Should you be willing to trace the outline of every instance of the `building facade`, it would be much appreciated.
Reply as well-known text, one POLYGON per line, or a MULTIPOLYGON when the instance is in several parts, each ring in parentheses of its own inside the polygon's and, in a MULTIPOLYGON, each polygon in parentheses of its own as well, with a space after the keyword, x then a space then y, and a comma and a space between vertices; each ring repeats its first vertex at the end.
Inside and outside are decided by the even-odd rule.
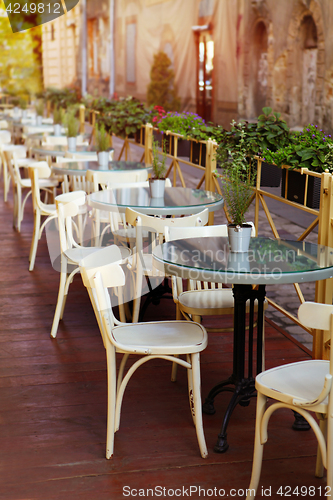
POLYGON ((327 130, 333 130, 333 39, 329 33, 333 15, 333 2, 329 0, 231 0, 102 0, 98 2, 84 0, 66 16, 46 25, 43 32, 44 70, 45 86, 64 86, 82 82, 82 33, 86 16, 87 49, 86 80, 88 93, 108 96, 112 87, 118 97, 132 95, 145 102, 153 55, 161 49, 168 54, 173 66, 178 93, 184 110, 196 111, 206 119, 227 126, 232 119, 253 119, 260 113, 263 106, 270 106, 281 113, 290 126, 299 127, 313 121, 327 130), (59 37, 52 38, 52 24, 59 37), (109 86, 112 67, 114 85, 109 86))

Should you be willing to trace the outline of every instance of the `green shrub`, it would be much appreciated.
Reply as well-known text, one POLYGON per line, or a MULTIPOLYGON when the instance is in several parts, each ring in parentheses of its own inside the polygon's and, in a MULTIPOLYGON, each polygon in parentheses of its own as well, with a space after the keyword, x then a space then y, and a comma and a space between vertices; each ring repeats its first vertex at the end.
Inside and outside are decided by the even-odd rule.
POLYGON ((168 55, 161 51, 156 54, 155 53, 150 75, 151 80, 147 90, 147 104, 151 106, 157 105, 163 107, 167 111, 175 111, 180 109, 180 100, 177 94, 177 90, 174 81, 174 72, 171 67, 171 62, 168 55))

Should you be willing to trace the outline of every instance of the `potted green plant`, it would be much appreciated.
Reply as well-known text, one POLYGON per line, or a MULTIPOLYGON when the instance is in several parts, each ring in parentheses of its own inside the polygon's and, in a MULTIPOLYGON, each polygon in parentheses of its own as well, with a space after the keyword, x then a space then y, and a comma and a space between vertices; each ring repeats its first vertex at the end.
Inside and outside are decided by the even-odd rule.
POLYGON ((24 120, 27 116, 27 103, 26 99, 22 98, 21 98, 19 102, 20 109, 22 110, 22 117, 24 120))
POLYGON ((44 103, 42 100, 38 100, 36 105, 35 107, 36 111, 37 119, 36 118, 37 125, 42 125, 43 118, 44 112, 44 103))
POLYGON ((76 139, 78 135, 79 129, 79 123, 75 116, 74 112, 72 111, 67 113, 65 118, 65 122, 67 129, 67 135, 68 147, 69 151, 75 151, 76 149, 76 139))
POLYGON ((61 108, 55 108, 53 112, 54 136, 61 136, 61 128, 64 121, 64 116, 65 116, 63 108, 59 107, 61 108))
POLYGON ((150 184, 151 196, 154 198, 163 198, 164 194, 165 184, 165 174, 167 166, 166 163, 166 153, 163 149, 161 153, 160 153, 158 149, 159 143, 153 139, 152 144, 152 163, 153 175, 150 180, 150 184), (160 154, 162 157, 160 159, 160 154))
MULTIPOLYGON (((178 139, 177 156, 190 157, 190 143, 187 139, 187 137, 191 137, 192 129, 197 129, 204 126, 205 124, 204 120, 195 113, 185 112, 181 113, 177 112, 169 112, 160 119, 157 125, 159 131, 164 134, 169 131, 183 136, 183 139, 178 139)), ((164 136, 165 147, 169 150, 170 154, 174 155, 174 144, 169 145, 168 136, 164 136)))
POLYGON ((248 251, 251 235, 252 225, 245 222, 245 215, 250 205, 253 192, 254 178, 254 172, 248 161, 247 154, 248 150, 245 141, 244 134, 241 134, 239 142, 232 150, 229 150, 229 161, 223 164, 222 173, 215 174, 221 178, 222 188, 225 203, 230 218, 232 222, 228 225, 228 231, 229 243, 231 251, 239 253, 248 251))
MULTIPOLYGON (((306 176, 301 174, 299 169, 304 168, 321 173, 327 170, 332 173, 333 171, 333 142, 331 136, 326 134, 316 125, 311 124, 303 128, 302 132, 291 134, 289 143, 284 147, 274 151, 268 148, 263 154, 265 160, 274 163, 279 167, 288 166, 288 169, 282 169, 282 179, 281 196, 298 203, 304 204, 304 197, 306 176), (286 193, 286 177, 288 174, 288 184, 286 193)), ((320 180, 318 177, 308 176, 308 192, 306 205, 311 208, 319 208, 320 194, 320 180)))
POLYGON ((95 127, 95 136, 96 146, 98 158, 98 162, 100 166, 107 167, 109 161, 109 157, 110 139, 108 134, 103 123, 99 128, 97 124, 95 127))

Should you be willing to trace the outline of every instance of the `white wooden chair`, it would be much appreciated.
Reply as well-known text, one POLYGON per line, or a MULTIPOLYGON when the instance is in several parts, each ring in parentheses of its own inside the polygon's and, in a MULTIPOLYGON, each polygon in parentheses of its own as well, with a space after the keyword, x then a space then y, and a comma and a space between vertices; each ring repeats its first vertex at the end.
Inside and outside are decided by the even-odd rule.
MULTIPOLYGON (((29 158, 25 158, 21 159, 17 158, 18 149, 14 148, 10 149, 4 150, 4 154, 7 166, 11 177, 13 191, 14 211, 13 226, 19 233, 21 229, 21 222, 23 221, 25 205, 32 192, 31 178, 22 178, 20 170, 20 167, 29 167, 29 165, 36 165, 36 160, 29 158), (23 200, 22 199, 22 191, 27 191, 23 200)), ((44 202, 46 203, 48 194, 54 195, 58 182, 50 178, 39 179, 39 188, 45 192, 46 198, 44 202)))
MULTIPOLYGON (((42 145, 66 145, 66 147, 68 142, 67 140, 67 136, 58 136, 47 135, 44 139, 42 145)), ((89 142, 82 136, 77 136, 76 140, 76 144, 79 145, 89 145, 89 142)))
POLYGON ((142 291, 142 287, 143 277, 150 278, 160 278, 164 276, 163 274, 153 267, 152 252, 156 245, 162 244, 164 240, 165 228, 168 226, 185 228, 189 226, 201 226, 207 224, 208 220, 208 208, 199 213, 185 217, 171 218, 165 218, 155 217, 139 213, 131 208, 127 208, 125 213, 126 223, 136 227, 136 236, 135 251, 132 256, 128 265, 130 269, 134 274, 134 292, 132 321, 136 323, 139 319, 139 314, 142 291), (144 236, 146 232, 150 233, 151 242, 148 248, 144 251, 144 236))
POLYGON ((187 368, 190 406, 198 440, 201 455, 204 459, 208 454, 203 430, 200 388, 200 352, 204 350, 207 344, 207 333, 201 325, 184 321, 171 321, 125 324, 118 321, 113 315, 111 301, 107 288, 123 286, 125 282, 125 275, 119 264, 115 263, 120 261, 121 255, 118 247, 111 246, 82 260, 80 266, 83 283, 87 287, 100 329, 107 355, 108 396, 106 458, 112 458, 114 451, 114 434, 119 429, 121 408, 122 401, 125 389, 130 378, 137 368, 149 360, 160 358, 177 363, 187 368), (142 355, 134 363, 123 378, 124 367, 129 354, 142 355), (116 379, 116 351, 125 354, 118 375, 118 383, 116 379), (177 357, 182 354, 186 354, 186 361, 177 357), (110 262, 103 266, 103 262, 110 262))
MULTIPOLYGON (((85 247, 78 244, 75 240, 73 234, 73 218, 82 214, 82 209, 86 204, 86 193, 83 191, 75 191, 70 193, 65 193, 56 197, 56 211, 58 219, 61 258, 60 279, 58 297, 51 332, 51 337, 56 337, 60 319, 63 319, 64 309, 69 288, 74 277, 79 271, 78 265, 81 260, 92 253, 94 253, 101 249, 100 247, 85 247), (68 266, 76 266, 72 272, 68 272, 68 266)), ((121 250, 123 263, 125 263, 127 258, 130 254, 130 250, 124 248, 121 250)), ((120 312, 122 319, 123 309, 120 306, 120 312)))
MULTIPOLYGON (((114 189, 122 187, 149 187, 147 169, 128 171, 97 171, 88 169, 85 176, 86 183, 90 183, 89 192, 96 192, 102 189, 114 189)), ((104 235, 110 226, 111 231, 119 243, 122 238, 122 230, 126 225, 124 216, 118 212, 110 212, 97 210, 93 210, 92 215, 94 236, 102 241, 104 235), (101 226, 103 223, 105 227, 101 233, 101 226)))
MULTIPOLYGON (((255 497, 258 489, 263 455, 263 447, 268 438, 267 429, 269 420, 274 411, 284 407, 297 412, 305 418, 313 430, 318 440, 318 447, 316 469, 315 473, 316 477, 323 477, 325 467, 327 471, 327 485, 330 492, 329 497, 333 489, 333 402, 332 387, 333 365, 333 351, 332 346, 330 352, 330 360, 319 360, 315 359, 288 364, 270 369, 257 375, 256 379, 257 399, 257 407, 253 464, 251 481, 248 492, 247 500, 255 497), (276 401, 266 408, 266 401, 268 397, 276 401), (315 413, 320 423, 318 423, 310 413, 315 413)), ((333 339, 333 305, 305 302, 299 307, 298 314, 299 319, 306 327, 322 330, 329 332, 331 347, 333 339)), ((284 431, 283 439, 287 440, 287 435, 284 431)))
POLYGON ((51 173, 51 169, 46 161, 42 161, 29 165, 28 169, 31 182, 32 199, 33 203, 34 219, 34 227, 30 251, 29 258, 29 271, 33 271, 37 252, 38 242, 41 237, 44 227, 51 219, 56 217, 56 209, 55 204, 47 204, 42 201, 40 195, 40 181, 44 179, 50 179, 51 173), (47 219, 41 224, 41 217, 46 215, 47 219))
MULTIPOLYGON (((172 283, 173 297, 177 307, 176 318, 179 319, 183 316, 188 320, 192 320, 197 322, 201 322, 201 317, 215 315, 233 314, 234 308, 234 301, 232 288, 223 288, 220 284, 189 280, 188 285, 188 290, 183 291, 183 279, 173 276, 171 279, 172 283)), ((228 237, 227 225, 213 225, 198 228, 188 227, 181 228, 177 227, 166 227, 165 232, 165 240, 170 241, 179 239, 207 237, 228 237)), ((218 328, 217 331, 227 331, 231 328, 218 328)), ((251 236, 255 236, 255 229, 253 225, 251 236)))

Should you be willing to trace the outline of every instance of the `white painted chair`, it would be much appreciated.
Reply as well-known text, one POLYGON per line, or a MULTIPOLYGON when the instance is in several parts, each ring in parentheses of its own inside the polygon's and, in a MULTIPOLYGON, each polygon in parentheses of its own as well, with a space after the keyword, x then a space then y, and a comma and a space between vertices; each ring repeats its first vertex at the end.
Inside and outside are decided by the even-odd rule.
POLYGON ((47 204, 42 201, 40 195, 40 180, 46 179, 50 180, 51 170, 46 161, 41 161, 28 166, 29 176, 31 183, 34 217, 34 227, 30 251, 29 258, 29 271, 33 271, 37 252, 38 242, 46 225, 51 219, 56 217, 56 209, 55 204, 47 204), (41 225, 41 219, 44 215, 48 218, 41 225))
MULTIPOLYGON (((147 169, 126 171, 97 171, 88 169, 85 176, 86 183, 90 183, 87 187, 88 192, 96 192, 102 189, 114 189, 122 187, 149 187, 147 169)), ((110 212, 98 210, 93 210, 92 213, 94 236, 102 241, 104 235, 110 226, 112 232, 116 239, 118 238, 117 244, 122 239, 120 230, 123 229, 126 224, 124 214, 120 214, 119 212, 110 212), (106 225, 101 233, 101 225, 106 225)))
MULTIPOLYGON (((333 350, 331 346, 330 353, 330 360, 319 360, 313 359, 279 366, 260 373, 256 378, 257 400, 257 407, 254 452, 252 474, 247 500, 255 498, 259 483, 263 454, 263 447, 268 438, 267 429, 270 417, 274 411, 284 407, 297 412, 305 418, 313 430, 318 440, 318 450, 315 477, 323 477, 325 467, 327 471, 327 484, 329 491, 333 492, 333 402, 332 387, 333 365, 333 350), (266 408, 266 401, 268 397, 276 401, 266 408), (315 413, 320 423, 318 423, 310 413, 315 413)), ((330 347, 333 343, 333 305, 305 302, 298 309, 298 319, 307 327, 327 331, 330 336, 330 347)), ((288 446, 286 431, 281 439, 286 441, 285 445, 288 446)))
MULTIPOLYGON (((232 288, 224 288, 219 284, 189 280, 188 285, 188 290, 183 291, 183 280, 174 276, 171 278, 173 293, 173 297, 176 304, 176 318, 179 319, 183 316, 188 320, 192 320, 196 322, 201 322, 201 317, 205 316, 233 314, 234 308, 234 301, 232 288)), ((180 227, 166 227, 165 232, 165 240, 170 241, 179 239, 207 237, 228 237, 227 225, 213 225, 196 228, 190 227, 178 228, 180 227)), ((231 328, 218 328, 217 331, 227 331, 231 328)), ((255 236, 255 229, 253 225, 251 236, 255 236)), ((248 305, 248 311, 250 306, 248 305)))
POLYGON ((7 201, 10 184, 10 180, 11 180, 6 161, 3 154, 4 149, 5 149, 11 145, 11 133, 6 130, 1 130, 0 133, 0 173, 3 172, 4 194, 4 201, 7 201))
MULTIPOLYGON (((13 190, 13 199, 14 203, 13 212, 13 226, 19 233, 21 229, 21 222, 23 221, 25 205, 32 192, 31 189, 31 178, 22 178, 20 170, 20 167, 29 167, 29 165, 33 165, 37 162, 32 158, 17 159, 17 148, 4 150, 4 155, 9 172, 11 177, 13 190), (22 199, 22 192, 27 191, 23 200, 22 199)), ((39 188, 44 191, 46 198, 44 202, 46 203, 48 194, 54 195, 58 182, 49 178, 45 179, 39 179, 39 188)))
POLYGON ((201 455, 204 459, 208 454, 203 430, 200 389, 200 354, 205 348, 207 344, 207 333, 201 325, 184 321, 149 322, 132 324, 125 324, 118 321, 113 315, 110 297, 107 288, 123 286, 125 282, 125 275, 119 264, 121 255, 118 247, 111 246, 82 260, 80 266, 83 283, 87 287, 100 329, 107 355, 108 398, 107 427, 106 458, 113 458, 114 448, 114 434, 118 431, 120 423, 121 406, 125 389, 130 378, 137 368, 149 360, 160 358, 177 363, 187 368, 190 406, 198 440, 201 455), (129 354, 142 355, 134 363, 123 378, 125 363, 129 354), (116 379, 116 351, 124 354, 118 376, 118 383, 116 379), (186 361, 177 357, 182 354, 186 354, 186 361))
POLYGON ((168 226, 185 228, 189 226, 202 226, 208 223, 208 208, 199 213, 185 217, 171 218, 160 218, 142 214, 132 209, 127 208, 125 213, 126 223, 136 228, 136 241, 135 245, 136 249, 131 258, 128 266, 134 274, 134 292, 132 321, 136 323, 139 319, 139 314, 141 299, 143 277, 150 278, 156 277, 160 278, 164 275, 153 267, 152 250, 164 241, 165 228, 168 226), (148 249, 144 249, 144 243, 143 232, 150 233, 151 242, 148 249))
MULTIPOLYGON (((79 271, 78 265, 81 260, 91 254, 96 252, 102 248, 98 247, 85 247, 78 244, 75 240, 73 234, 73 218, 82 214, 83 209, 86 204, 86 193, 83 191, 76 191, 69 193, 65 193, 56 197, 56 211, 58 219, 61 258, 60 279, 58 297, 51 332, 51 337, 56 338, 59 322, 63 317, 65 305, 68 293, 69 287, 74 277, 79 271), (70 274, 67 267, 74 264, 75 268, 70 274)), ((121 252, 122 258, 122 262, 125 263, 127 258, 130 254, 130 250, 123 248, 121 252)), ((120 307, 120 314, 123 315, 123 308, 120 307)))
MULTIPOLYGON (((66 147, 68 143, 67 139, 67 136, 55 136, 49 135, 44 138, 42 145, 66 145, 66 147)), ((76 144, 79 145, 89 145, 89 142, 82 136, 77 136, 76 140, 76 144)))

